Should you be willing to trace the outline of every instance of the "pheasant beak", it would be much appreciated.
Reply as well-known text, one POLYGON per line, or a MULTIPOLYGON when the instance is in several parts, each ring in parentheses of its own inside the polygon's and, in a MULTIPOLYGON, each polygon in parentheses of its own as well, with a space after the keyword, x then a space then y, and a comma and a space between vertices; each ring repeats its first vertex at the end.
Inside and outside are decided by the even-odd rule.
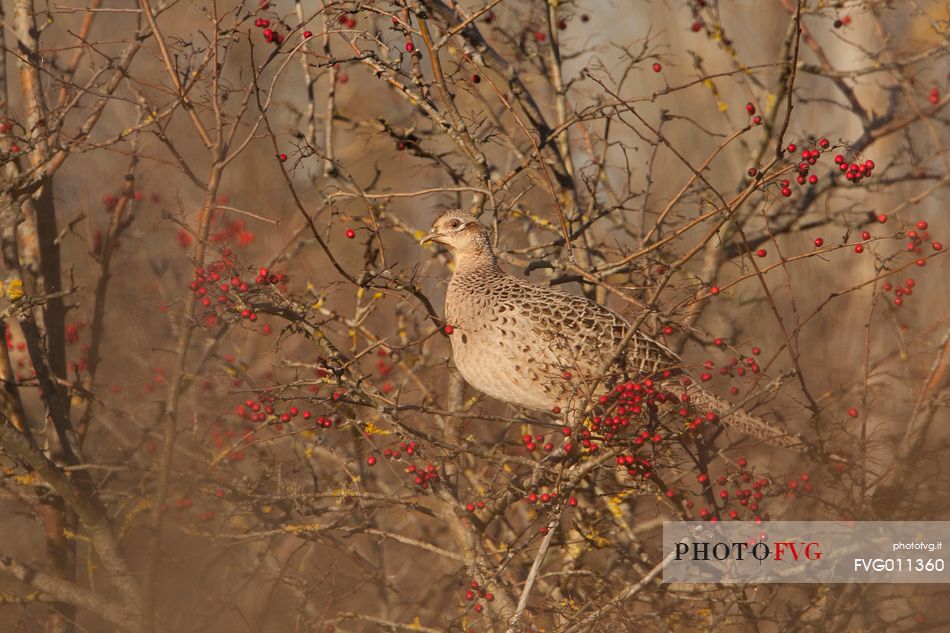
POLYGON ((441 235, 435 232, 430 232, 423 237, 419 242, 420 245, 424 245, 429 242, 440 242, 441 235))

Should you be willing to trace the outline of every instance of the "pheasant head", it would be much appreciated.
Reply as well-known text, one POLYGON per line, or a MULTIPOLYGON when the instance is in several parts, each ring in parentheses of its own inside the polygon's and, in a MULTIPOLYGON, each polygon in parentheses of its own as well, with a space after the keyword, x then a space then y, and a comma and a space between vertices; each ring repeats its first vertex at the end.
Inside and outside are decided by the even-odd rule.
POLYGON ((489 237, 491 231, 477 220, 473 214, 456 209, 445 212, 435 220, 429 232, 420 240, 420 244, 435 242, 445 245, 452 251, 459 263, 469 260, 486 258, 494 260, 489 237))

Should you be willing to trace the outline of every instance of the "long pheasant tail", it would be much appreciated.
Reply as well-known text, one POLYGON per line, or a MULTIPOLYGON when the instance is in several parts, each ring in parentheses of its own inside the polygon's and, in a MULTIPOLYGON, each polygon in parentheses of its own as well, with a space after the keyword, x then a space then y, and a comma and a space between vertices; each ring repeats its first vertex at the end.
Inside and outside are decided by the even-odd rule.
POLYGON ((714 394, 705 390, 698 390, 690 393, 690 402, 698 409, 710 410, 718 415, 723 425, 749 436, 760 440, 769 445, 784 448, 788 448, 802 452, 808 452, 811 448, 801 437, 786 432, 773 426, 761 418, 751 414, 743 409, 719 398, 714 394))

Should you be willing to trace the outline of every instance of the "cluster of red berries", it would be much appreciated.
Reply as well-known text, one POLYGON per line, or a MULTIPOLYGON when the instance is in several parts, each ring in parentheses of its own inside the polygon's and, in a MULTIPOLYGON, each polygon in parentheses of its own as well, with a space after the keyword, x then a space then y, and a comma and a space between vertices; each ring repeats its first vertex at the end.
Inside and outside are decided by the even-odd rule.
MULTIPOLYGON (((237 436, 238 431, 235 429, 224 429, 220 420, 216 420, 211 427, 210 436, 214 446, 219 449, 223 448, 227 443, 231 443, 237 436)), ((242 433, 241 441, 245 443, 253 442, 254 437, 253 429, 247 429, 242 433)))
POLYGON ((533 491, 524 498, 525 502, 532 505, 540 502, 542 504, 548 504, 556 501, 558 497, 558 492, 544 492, 539 494, 535 491, 533 491))
POLYGON ((645 479, 651 478, 653 473, 653 465, 651 461, 645 458, 632 454, 622 455, 616 457, 616 464, 618 467, 625 468, 628 475, 632 477, 641 477, 645 479))
MULTIPOLYGON (((11 121, 0 122, 0 134, 7 134, 13 129, 14 125, 11 121)), ((19 144, 14 143, 9 146, 9 153, 12 154, 18 153, 20 150, 19 144)))
MULTIPOLYGON (((18 372, 16 378, 19 383, 36 377, 35 367, 34 369, 28 354, 26 354, 27 347, 26 342, 21 340, 15 342, 13 332, 9 327, 5 332, 6 344, 8 350, 17 352, 16 366, 18 370, 30 369, 30 375, 18 372)), ((80 371, 85 369, 85 359, 81 359, 82 370, 74 364, 70 366, 71 371, 80 371)))
MULTIPOLYGON (((114 209, 119 199, 117 196, 110 193, 106 193, 101 198, 103 205, 105 211, 111 213, 114 209)), ((132 200, 139 201, 143 199, 143 192, 136 190, 132 192, 132 200)), ((151 202, 157 202, 161 199, 157 194, 153 193, 150 197, 151 202)))
MULTIPOLYGON (((751 357, 740 356, 730 358, 727 363, 718 367, 718 373, 723 376, 737 377, 744 377, 748 371, 754 374, 760 373, 761 369, 755 358, 751 357)), ((705 360, 703 367, 706 369, 711 370, 715 368, 715 363, 710 360, 705 360)), ((706 381, 711 380, 712 375, 704 372, 700 375, 701 380, 706 381)), ((762 351, 755 346, 752 350, 753 355, 758 355, 762 351)))
MULTIPOLYGON (((216 309, 221 308, 225 313, 238 313, 241 318, 253 323, 257 321, 258 317, 251 307, 241 307, 242 302, 239 296, 252 290, 250 284, 242 280, 231 268, 232 260, 224 259, 194 270, 193 280, 189 284, 189 288, 199 300, 200 304, 207 310, 203 320, 210 327, 217 325, 220 316, 216 309)), ((287 276, 281 273, 274 273, 261 267, 254 282, 259 286, 282 284, 287 281, 287 276)), ((263 333, 270 333, 270 327, 265 325, 263 333)))
POLYGON ((285 36, 271 28, 269 19, 259 18, 255 20, 254 26, 263 29, 263 37, 267 43, 272 43, 281 44, 284 42, 285 36))
MULTIPOLYGON (((221 420, 217 420, 211 425, 210 438, 215 448, 221 449, 228 445, 233 445, 237 436, 239 431, 235 429, 223 429, 221 420)), ((246 456, 245 449, 253 443, 255 439, 254 431, 250 428, 246 428, 241 433, 240 439, 236 446, 230 450, 226 457, 228 461, 237 462, 243 461, 246 456)), ((154 452, 153 447, 149 446, 149 452, 154 452)))
POLYGON ((839 165, 839 169, 845 174, 845 178, 855 184, 859 183, 863 179, 871 176, 875 165, 874 161, 869 159, 862 163, 856 162, 849 162, 843 154, 837 154, 834 159, 835 163, 839 165))
MULTIPOLYGON (((255 240, 255 234, 247 229, 246 224, 244 220, 233 220, 228 222, 218 230, 209 235, 209 240, 213 243, 235 243, 240 247, 246 247, 255 240)), ((222 252, 222 257, 227 258, 232 256, 230 249, 225 248, 222 252)))
POLYGON ((930 242, 932 249, 936 251, 942 250, 942 243, 937 241, 932 241, 931 236, 928 230, 929 226, 926 221, 921 220, 916 223, 916 230, 912 229, 908 230, 906 234, 908 241, 906 245, 907 251, 920 255, 923 251, 923 243, 930 242))
MULTIPOLYGON (((613 415, 599 416, 594 417, 592 421, 592 429, 604 428, 604 438, 609 441, 620 431, 630 426, 630 416, 640 416, 645 410, 656 413, 658 404, 677 401, 676 396, 662 391, 657 388, 653 380, 648 378, 640 382, 628 382, 615 385, 613 395, 617 405, 613 411, 613 415)), ((612 396, 605 395, 600 397, 600 404, 607 404, 612 396)), ((665 380, 671 376, 671 372, 665 371, 662 375, 665 380)))
POLYGON ((440 477, 438 472, 438 468, 433 464, 429 464, 422 468, 412 463, 405 471, 411 475, 415 484, 423 489, 429 488, 431 482, 436 483, 440 477))
MULTIPOLYGON (((809 175, 810 167, 815 165, 820 157, 823 150, 827 150, 831 144, 826 138, 820 138, 817 144, 819 148, 804 148, 801 152, 801 161, 798 166, 799 175, 797 177, 798 184, 803 185, 807 182, 810 184, 816 184, 819 178, 815 175, 809 175)), ((789 153, 794 153, 798 147, 794 144, 789 144, 787 148, 789 153)))
POLYGON ((165 369, 161 367, 154 367, 152 370, 152 379, 144 385, 143 389, 145 393, 152 393, 160 386, 166 384, 167 378, 165 369))
POLYGON ((532 452, 536 451, 540 446, 544 451, 549 452, 554 449, 554 444, 551 442, 546 440, 543 435, 539 435, 533 436, 529 434, 524 434, 521 439, 524 446, 527 451, 532 452))
MULTIPOLYGON (((734 521, 739 518, 741 508, 746 508, 753 512, 758 512, 760 508, 760 503, 764 498, 764 491, 770 484, 769 480, 764 478, 754 479, 753 473, 747 470, 748 462, 747 458, 738 458, 737 463, 740 470, 731 476, 721 475, 712 483, 708 474, 704 473, 697 475, 697 480, 703 487, 703 491, 710 491, 714 485, 721 488, 716 495, 720 500, 723 510, 728 509, 727 516, 734 521), (738 504, 740 509, 728 507, 733 502, 738 504)), ((705 520, 712 520, 715 515, 706 508, 701 508, 699 512, 700 517, 705 520)), ((759 521, 762 517, 756 516, 754 520, 759 521)), ((687 501, 687 507, 693 507, 691 503, 687 501)))
MULTIPOLYGON (((825 138, 820 138, 814 148, 801 148, 800 161, 797 166, 796 182, 800 185, 815 185, 818 181, 818 176, 810 173, 811 167, 815 165, 821 156, 823 150, 827 150, 832 144, 825 138)), ((779 184, 781 196, 790 197, 792 193, 790 179, 780 179, 779 184)), ((791 155, 799 149, 796 144, 790 143, 785 150, 791 155)), ((748 170, 749 177, 755 177, 759 171, 753 167, 748 170)))
POLYGON ((471 513, 475 512, 477 510, 483 509, 487 506, 484 501, 480 500, 474 503, 470 503, 466 504, 466 510, 471 513))
POLYGON ((851 17, 847 15, 840 18, 835 19, 833 23, 834 28, 838 29, 851 23, 851 17))
MULTIPOLYGON (((750 102, 745 105, 746 113, 751 117, 752 117, 751 121, 753 125, 760 125, 762 122, 762 117, 756 114, 756 109, 755 105, 750 102)), ((750 176, 754 176, 756 174, 752 172, 754 168, 750 169, 750 176)))
POLYGON ((896 286, 889 281, 885 281, 882 285, 883 292, 889 292, 893 291, 894 297, 893 301, 894 305, 899 306, 903 305, 906 297, 913 294, 913 289, 916 284, 915 280, 912 278, 905 279, 904 286, 896 286))
POLYGON ((246 400, 235 408, 235 413, 239 418, 246 419, 252 422, 259 423, 270 421, 274 422, 275 429, 279 431, 283 429, 283 424, 289 423, 298 417, 307 421, 314 420, 317 426, 330 429, 333 425, 333 420, 324 416, 316 416, 309 410, 300 410, 295 404, 283 411, 278 412, 275 406, 277 400, 275 396, 265 393, 256 400, 252 399, 246 400))
MULTIPOLYGON (((928 228, 928 223, 922 220, 916 223, 917 229, 910 229, 904 234, 897 234, 898 239, 904 235, 909 239, 906 245, 906 251, 918 257, 915 263, 921 267, 926 266, 926 259, 918 256, 923 255, 923 244, 928 241, 934 251, 941 251, 943 246, 941 242, 932 240, 928 228)), ((866 242, 872 240, 872 233, 865 230, 861 232, 861 241, 866 242)), ((859 254, 864 252, 866 246, 862 243, 854 245, 854 252, 859 254)), ((875 217, 878 223, 885 224, 888 220, 888 215, 882 214, 875 217)), ((824 245, 823 237, 816 237, 813 242, 817 249, 824 245)), ((897 300, 895 305, 901 305, 903 300, 897 300)), ((887 285, 892 287, 892 283, 887 285)))
POLYGON ((492 593, 481 587, 477 581, 473 580, 470 584, 470 589, 466 590, 465 595, 465 600, 469 602, 474 602, 472 609, 477 613, 481 613, 484 607, 481 603, 476 601, 476 598, 482 598, 487 602, 491 602, 495 599, 492 593))
MULTIPOLYGON (((67 344, 74 344, 79 341, 80 333, 86 325, 83 321, 72 323, 68 323, 65 330, 66 340, 67 344)), ((7 329, 7 336, 9 342, 10 331, 7 329)))
MULTIPOLYGON (((596 442, 592 440, 593 434, 597 432, 595 427, 595 423, 592 423, 591 428, 581 428, 578 433, 579 437, 579 441, 582 449, 591 453, 595 453, 599 450, 599 446, 596 442)), ((573 444, 569 442, 565 442, 563 449, 565 453, 569 453, 573 449, 573 444)))
POLYGON ((940 92, 938 87, 935 86, 931 88, 928 98, 929 102, 934 105, 938 104, 940 100, 940 92))
POLYGON ((384 457, 395 460, 399 460, 401 457, 403 452, 407 455, 413 455, 418 451, 418 446, 416 442, 400 442, 398 449, 392 449, 388 448, 383 451, 384 457))
POLYGON ((349 29, 355 28, 356 24, 356 18, 348 14, 344 13, 339 16, 337 20, 339 24, 349 29))
POLYGON ((277 273, 270 271, 266 268, 263 267, 258 269, 258 274, 254 282, 260 285, 277 284, 286 281, 287 276, 281 273, 277 273))
POLYGON ((797 479, 790 480, 787 485, 788 490, 787 493, 788 496, 794 496, 801 493, 801 492, 810 493, 814 491, 814 486, 810 481, 810 477, 806 472, 797 479))
MULTIPOLYGON (((380 377, 384 378, 390 374, 395 367, 395 365, 388 364, 384 359, 388 356, 389 352, 385 349, 381 348, 377 351, 378 358, 376 362, 376 369, 380 377)), ((381 384, 380 388, 383 393, 391 393, 393 389, 393 386, 391 382, 386 381, 381 384)))

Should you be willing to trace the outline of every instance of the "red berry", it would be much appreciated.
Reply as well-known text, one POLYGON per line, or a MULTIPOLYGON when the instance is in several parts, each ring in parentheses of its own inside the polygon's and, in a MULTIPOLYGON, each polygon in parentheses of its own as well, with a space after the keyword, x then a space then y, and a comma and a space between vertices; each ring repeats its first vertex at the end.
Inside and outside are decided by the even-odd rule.
POLYGON ((414 45, 412 42, 408 42, 405 44, 405 48, 406 52, 410 52, 410 53, 414 51, 414 45))
POLYGON ((882 224, 887 222, 888 216, 885 214, 881 214, 877 216, 877 221, 882 224))
POLYGON ((283 153, 281 153, 277 156, 280 162, 284 162, 288 159, 287 154, 283 153))
POLYGON ((446 335, 450 335, 454 332, 454 328, 452 325, 446 324, 443 328, 443 330, 446 335))
POLYGON ((825 138, 820 138, 818 142, 819 146, 823 149, 828 149, 830 146, 830 142, 825 138))
POLYGON ((376 465, 377 459, 375 456, 369 456, 367 459, 367 464, 370 466, 376 465))
POLYGON ((352 239, 355 238, 356 234, 353 228, 348 228, 345 233, 345 234, 348 239, 352 239))
POLYGON ((858 254, 863 253, 865 247, 861 244, 857 244, 854 248, 854 252, 858 254))
POLYGON ((823 244, 823 239, 820 237, 818 237, 814 239, 814 243, 815 247, 821 247, 823 244))
POLYGON ((471 78, 472 83, 476 84, 480 83, 481 79, 479 75, 478 74, 474 74, 471 78))
POLYGON ((654 72, 659 73, 662 69, 662 65, 659 63, 654 63, 652 67, 654 72))
POLYGON ((760 249, 756 251, 756 255, 761 258, 766 256, 767 254, 767 250, 765 249, 760 249))
POLYGON ((938 251, 943 249, 942 248, 942 243, 940 242, 932 242, 931 245, 933 249, 938 251))
POLYGON ((753 124, 757 125, 761 124, 762 121, 761 116, 755 115, 752 120, 753 124))
POLYGON ((850 407, 847 411, 848 415, 853 418, 857 418, 859 414, 859 413, 858 409, 854 407, 850 407))
POLYGON ((862 231, 862 233, 861 235, 863 240, 868 240, 871 238, 871 234, 867 231, 862 231))
POLYGON ((718 295, 721 289, 717 286, 712 286, 710 289, 710 294, 714 295, 718 295))
POLYGON ((751 103, 747 103, 745 107, 746 110, 749 115, 754 115, 756 111, 756 110, 755 106, 751 103))
POLYGON ((794 143, 790 143, 787 147, 787 151, 791 153, 795 152, 797 148, 797 147, 794 143))
POLYGON ((702 23, 698 21, 694 21, 691 25, 690 29, 694 32, 699 32, 702 28, 702 23))
POLYGON ((747 173, 750 178, 756 176, 758 172, 757 168, 753 167, 752 167, 748 169, 747 173))
POLYGON ((536 31, 534 34, 534 37, 537 42, 544 42, 546 39, 546 34, 540 31, 536 31))
POLYGON ((922 221, 918 221, 916 225, 919 230, 925 230, 928 228, 928 224, 926 221, 920 220, 922 221))

